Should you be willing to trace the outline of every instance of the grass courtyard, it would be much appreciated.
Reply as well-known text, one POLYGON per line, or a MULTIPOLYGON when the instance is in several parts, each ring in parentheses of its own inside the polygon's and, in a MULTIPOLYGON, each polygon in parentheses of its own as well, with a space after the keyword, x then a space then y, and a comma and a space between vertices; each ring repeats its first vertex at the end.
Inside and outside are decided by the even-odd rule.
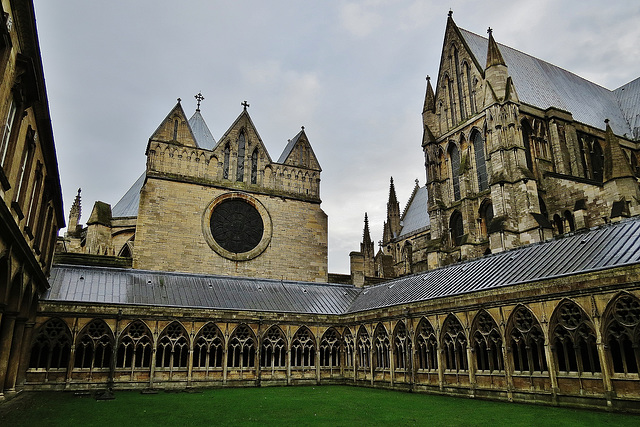
POLYGON ((24 393, 11 401, 0 404, 0 425, 5 426, 156 426, 160 425, 179 426, 246 425, 401 425, 469 426, 474 425, 491 426, 553 426, 640 425, 640 416, 635 415, 486 401, 345 386, 250 388, 234 388, 207 390, 195 393, 173 393, 143 394, 133 391, 117 391, 115 401, 97 401, 91 397, 78 397, 73 393, 51 392, 24 393))

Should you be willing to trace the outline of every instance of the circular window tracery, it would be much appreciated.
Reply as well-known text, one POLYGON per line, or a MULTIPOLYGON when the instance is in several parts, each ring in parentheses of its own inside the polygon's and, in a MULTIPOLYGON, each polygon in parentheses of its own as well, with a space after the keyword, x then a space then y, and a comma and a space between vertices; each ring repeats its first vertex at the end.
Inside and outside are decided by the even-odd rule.
POLYGON ((265 207, 256 199, 245 193, 228 193, 214 199, 207 208, 203 216, 202 227, 205 238, 210 247, 217 253, 226 258, 237 261, 249 260, 258 256, 265 250, 271 240, 271 220, 265 207))

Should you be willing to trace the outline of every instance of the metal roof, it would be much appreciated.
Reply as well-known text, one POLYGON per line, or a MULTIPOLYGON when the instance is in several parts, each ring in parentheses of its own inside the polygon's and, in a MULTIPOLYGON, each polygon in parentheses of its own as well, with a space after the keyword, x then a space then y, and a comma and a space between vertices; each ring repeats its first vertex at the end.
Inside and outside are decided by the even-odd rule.
MULTIPOLYGON (((542 109, 553 107, 570 112, 576 121, 604 130, 606 126, 604 120, 609 119, 613 132, 618 135, 631 135, 631 130, 624 116, 614 92, 587 80, 561 68, 499 43, 499 47, 514 83, 520 101, 542 109)), ((489 39, 460 28, 461 34, 482 68, 486 63, 486 59, 489 39)), ((636 97, 640 92, 640 85, 636 85, 626 90, 636 90, 636 97)), ((640 104, 636 103, 635 108, 640 104)))
POLYGON ((400 237, 405 236, 430 226, 430 220, 427 208, 428 195, 426 185, 420 188, 417 184, 402 217, 402 228, 399 234, 400 237))
POLYGON ((614 90, 614 92, 632 133, 629 137, 635 140, 640 139, 640 77, 614 90))
POLYGON ((555 239, 397 279, 362 289, 345 285, 193 274, 98 267, 58 265, 51 270, 50 289, 42 298, 47 301, 65 301, 89 303, 126 304, 316 314, 344 314, 421 301, 584 273, 640 263, 640 217, 631 219, 555 239))
POLYGON ((112 218, 125 217, 137 217, 141 190, 145 180, 146 173, 143 173, 116 204, 112 209, 112 218))
POLYGON ((402 304, 427 300, 553 278, 640 263, 640 218, 634 219, 559 238, 546 242, 535 244, 461 263, 451 265, 426 272, 397 279, 364 289, 358 296, 346 312, 356 312, 402 304))
POLYGON ((188 121, 191 128, 197 144, 199 148, 201 148, 209 150, 213 150, 216 144, 216 140, 211 133, 199 110, 196 110, 192 117, 188 121))
POLYGON ((303 132, 302 129, 294 138, 288 141, 288 143, 279 158, 277 162, 277 163, 284 164, 291 153, 295 145, 301 136, 303 132))
POLYGON ((199 308, 272 312, 287 312, 317 314, 340 314, 346 310, 359 291, 354 286, 292 281, 206 275, 99 267, 59 265, 52 269, 50 280, 51 289, 42 297, 47 301, 67 301, 87 303, 126 304, 199 308))

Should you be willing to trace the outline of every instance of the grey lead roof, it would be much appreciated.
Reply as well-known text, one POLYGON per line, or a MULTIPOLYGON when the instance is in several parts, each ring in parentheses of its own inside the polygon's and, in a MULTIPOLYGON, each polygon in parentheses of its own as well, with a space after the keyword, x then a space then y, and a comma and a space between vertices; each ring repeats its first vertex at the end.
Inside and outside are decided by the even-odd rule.
POLYGON ((640 263, 640 217, 560 238, 401 278, 363 289, 342 285, 190 274, 96 267, 57 265, 52 270, 50 280, 51 289, 42 297, 48 301, 65 301, 91 303, 126 304, 319 314, 344 314, 468 293, 640 263))
POLYGON ((188 121, 199 148, 211 150, 215 147, 216 143, 215 139, 211 133, 199 110, 196 110, 192 117, 188 121))
POLYGON ((277 163, 284 164, 294 147, 298 140, 301 136, 303 132, 302 129, 294 138, 288 141, 288 143, 279 158, 277 162, 277 163))
POLYGON ((640 138, 640 77, 614 90, 614 91, 629 126, 632 132, 632 137, 635 141, 640 138))
POLYGON ((422 229, 424 229, 430 225, 430 220, 427 208, 428 195, 426 186, 420 187, 416 186, 402 217, 402 228, 399 235, 401 237, 408 235, 422 229))
POLYGON ((140 192, 144 183, 146 174, 142 172, 142 174, 119 201, 116 204, 112 209, 112 218, 125 217, 137 217, 138 213, 140 194, 140 192))
MULTIPOLYGON (((604 130, 606 126, 604 120, 609 119, 613 132, 618 135, 626 135, 632 139, 632 131, 624 115, 615 93, 561 68, 499 43, 499 47, 515 85, 516 91, 521 102, 543 109, 554 107, 570 112, 576 121, 604 130)), ((482 68, 485 66, 489 39, 460 28, 461 34, 482 68)), ((640 91, 640 85, 636 84, 626 89, 626 96, 637 96, 640 91), (630 93, 635 89, 635 94, 630 93)), ((636 112, 639 104, 635 103, 633 107, 636 112)))

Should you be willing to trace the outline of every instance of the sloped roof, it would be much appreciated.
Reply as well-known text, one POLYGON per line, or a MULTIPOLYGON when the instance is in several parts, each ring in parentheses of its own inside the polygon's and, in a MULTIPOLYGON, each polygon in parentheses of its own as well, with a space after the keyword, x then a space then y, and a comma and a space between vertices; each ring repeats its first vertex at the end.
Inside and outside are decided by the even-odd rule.
MULTIPOLYGON (((512 78, 519 98, 521 102, 543 109, 553 107, 570 112, 576 121, 604 130, 605 126, 604 119, 609 119, 613 131, 618 135, 626 134, 631 137, 632 132, 624 116, 615 93, 566 70, 507 46, 498 43, 500 50, 508 68, 508 73, 512 78)), ((485 64, 487 55, 488 39, 466 30, 459 28, 461 34, 479 64, 485 64)), ((640 88, 637 84, 633 89, 637 92, 640 88)))
POLYGON ((614 91, 624 115, 631 130, 633 139, 637 139, 640 138, 640 77, 614 90, 614 91))
POLYGON ((140 193, 145 180, 146 172, 141 175, 112 209, 112 217, 116 218, 119 217, 137 217, 138 213, 140 193))
POLYGON ((451 265, 411 276, 407 276, 364 289, 350 306, 346 313, 363 311, 402 304, 503 287, 640 263, 640 218, 633 219, 541 243, 535 244, 461 263, 451 265))
POLYGON ((196 110, 192 117, 188 121, 199 148, 211 150, 215 147, 216 143, 215 139, 211 133, 199 110, 196 110))
POLYGON ((52 271, 50 279, 51 287, 43 298, 49 301, 70 301, 88 303, 127 304, 201 308, 277 312, 289 312, 315 314, 339 314, 346 310, 358 291, 352 286, 344 285, 220 276, 99 267, 75 266, 58 265, 52 271))
POLYGON ((283 164, 289 156, 291 153, 297 142, 303 133, 302 129, 294 138, 288 141, 288 143, 277 161, 277 163, 283 164))
POLYGON ((416 185, 416 186, 401 219, 402 223, 402 228, 399 234, 400 237, 405 236, 427 227, 430 225, 430 220, 427 208, 428 195, 426 186, 420 187, 416 185))
POLYGON ((401 278, 363 289, 344 285, 192 274, 98 267, 56 265, 51 271, 50 289, 42 298, 47 301, 65 301, 89 303, 125 304, 320 314, 345 314, 491 289, 584 273, 640 263, 640 217, 560 238, 401 278))

